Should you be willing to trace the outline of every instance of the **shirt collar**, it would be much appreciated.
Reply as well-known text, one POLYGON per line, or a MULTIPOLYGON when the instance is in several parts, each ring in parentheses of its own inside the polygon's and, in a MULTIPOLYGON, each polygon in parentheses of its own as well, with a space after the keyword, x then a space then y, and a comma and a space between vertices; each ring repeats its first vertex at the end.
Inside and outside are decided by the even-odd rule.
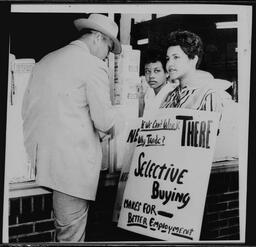
POLYGON ((189 81, 189 83, 185 86, 181 88, 180 86, 181 91, 182 90, 186 90, 199 89, 204 87, 209 86, 211 85, 214 79, 214 78, 210 73, 205 71, 197 70, 194 74, 190 76, 189 81))
POLYGON ((202 83, 198 83, 193 85, 186 85, 182 87, 181 86, 180 84, 178 87, 180 92, 181 91, 188 90, 199 89, 204 87, 208 85, 208 83, 206 82, 202 83))

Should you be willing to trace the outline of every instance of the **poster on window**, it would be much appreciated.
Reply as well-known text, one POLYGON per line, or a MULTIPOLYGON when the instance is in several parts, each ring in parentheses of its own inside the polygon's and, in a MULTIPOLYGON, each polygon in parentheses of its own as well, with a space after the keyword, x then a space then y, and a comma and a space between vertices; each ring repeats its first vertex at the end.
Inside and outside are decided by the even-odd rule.
POLYGON ((127 142, 136 142, 136 148, 134 152, 128 178, 124 192, 118 224, 118 227, 134 232, 159 239, 178 242, 193 241, 199 240, 206 196, 213 156, 219 122, 219 114, 217 113, 184 109, 160 109, 158 114, 148 118, 141 119, 139 129, 130 131, 127 142))

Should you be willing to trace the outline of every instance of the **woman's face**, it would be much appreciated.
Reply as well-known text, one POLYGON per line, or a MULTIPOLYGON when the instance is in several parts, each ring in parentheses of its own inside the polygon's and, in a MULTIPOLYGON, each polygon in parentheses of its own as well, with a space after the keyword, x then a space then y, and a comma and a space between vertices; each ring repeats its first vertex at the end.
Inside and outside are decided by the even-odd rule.
POLYGON ((170 46, 167 50, 166 60, 167 59, 166 65, 166 69, 168 73, 171 80, 179 79, 181 81, 188 76, 191 72, 195 71, 196 67, 197 56, 193 59, 189 59, 189 58, 184 52, 179 45, 175 46, 170 46))
POLYGON ((156 61, 158 62, 146 64, 145 67, 145 78, 149 86, 153 89, 161 88, 166 82, 166 74, 162 64, 160 61, 156 61))

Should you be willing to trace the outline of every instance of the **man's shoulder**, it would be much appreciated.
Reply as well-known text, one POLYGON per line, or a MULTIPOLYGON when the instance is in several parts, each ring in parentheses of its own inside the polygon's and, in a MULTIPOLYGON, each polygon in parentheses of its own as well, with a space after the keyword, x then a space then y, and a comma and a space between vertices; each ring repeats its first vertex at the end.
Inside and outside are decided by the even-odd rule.
POLYGON ((41 63, 48 64, 52 62, 54 64, 61 64, 63 63, 58 61, 67 61, 67 65, 68 63, 70 67, 83 67, 83 70, 88 72, 89 71, 93 72, 96 71, 101 70, 108 71, 107 66, 103 61, 96 57, 91 54, 90 54, 89 50, 83 49, 80 47, 76 45, 72 45, 72 43, 71 43, 56 50, 49 53, 42 58, 38 63, 39 64, 41 63))
POLYGON ((91 54, 88 48, 83 45, 79 44, 81 43, 72 42, 66 46, 65 49, 69 49, 74 52, 75 55, 76 53, 77 58, 88 62, 89 60, 89 63, 85 63, 92 69, 102 69, 107 70, 107 66, 105 62, 97 57, 91 54))

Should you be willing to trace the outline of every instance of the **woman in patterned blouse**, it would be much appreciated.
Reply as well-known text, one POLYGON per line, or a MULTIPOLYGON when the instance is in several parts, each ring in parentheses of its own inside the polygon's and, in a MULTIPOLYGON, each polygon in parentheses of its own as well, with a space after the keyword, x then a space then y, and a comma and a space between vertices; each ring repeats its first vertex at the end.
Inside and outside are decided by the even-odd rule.
POLYGON ((223 105, 221 95, 219 91, 216 87, 215 79, 212 77, 205 77, 204 74, 198 73, 197 69, 201 61, 203 53, 203 45, 200 37, 193 33, 188 31, 175 31, 170 34, 168 43, 166 67, 171 81, 177 79, 180 81, 180 85, 176 89, 169 93, 161 103, 160 108, 187 108, 197 110, 202 110, 220 112, 221 114, 223 105))

